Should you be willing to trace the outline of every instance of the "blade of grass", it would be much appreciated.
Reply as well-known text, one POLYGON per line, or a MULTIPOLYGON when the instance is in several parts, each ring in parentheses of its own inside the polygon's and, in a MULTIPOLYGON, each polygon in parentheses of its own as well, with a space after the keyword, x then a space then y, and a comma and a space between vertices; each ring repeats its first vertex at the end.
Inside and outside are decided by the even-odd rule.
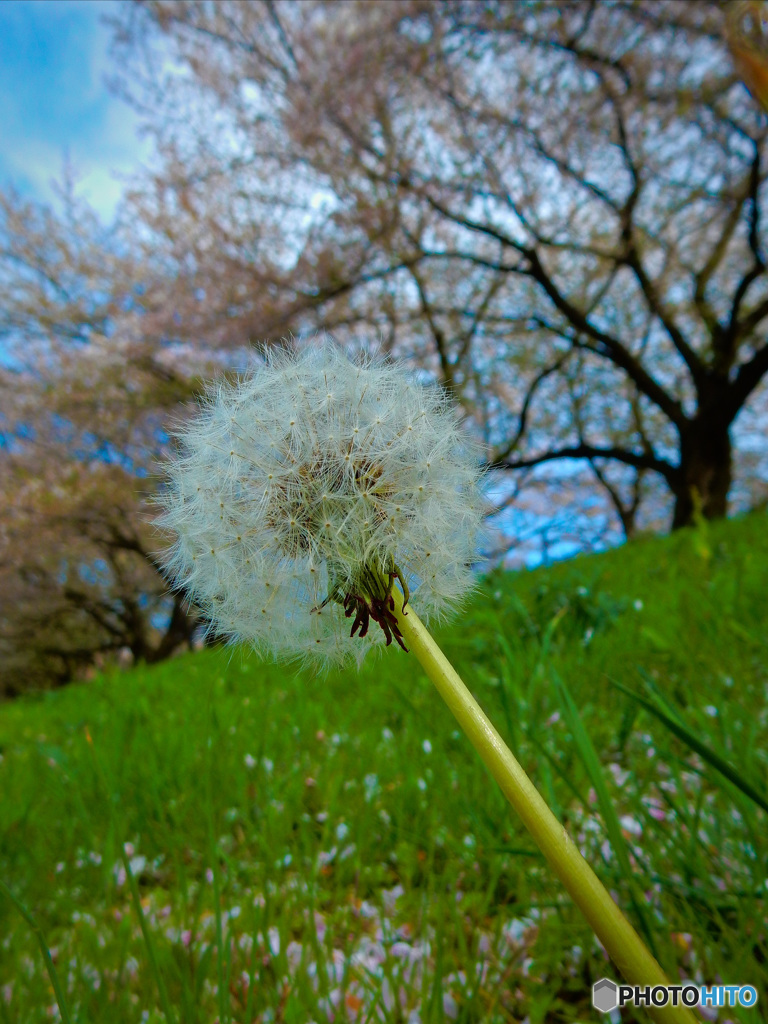
POLYGON ((71 1024, 65 996, 62 988, 48 947, 45 941, 41 928, 26 908, 13 892, 3 879, 0 879, 0 886, 31 928, 37 940, 56 998, 63 1024, 71 1024))
POLYGON ((549 660, 549 652, 554 634, 567 609, 563 608, 555 614, 547 625, 541 642, 538 668, 542 670, 546 667, 554 685, 567 724, 571 732, 579 755, 595 790, 611 846, 615 853, 627 886, 632 904, 645 938, 654 957, 659 958, 651 929, 641 902, 637 897, 635 877, 630 862, 627 847, 613 802, 608 791, 602 766, 569 688, 549 660))
POLYGON ((219 845, 216 839, 214 817, 213 778, 213 728, 220 732, 220 726, 216 711, 213 690, 210 690, 210 716, 211 724, 207 743, 206 788, 206 811, 209 857, 211 861, 211 867, 214 896, 214 908, 217 954, 217 994, 220 1024, 228 1024, 230 1017, 230 1009, 228 995, 229 977, 231 957, 231 946, 225 966, 225 955, 221 903, 220 867, 219 863, 220 855, 219 845))
MULTIPOLYGON (((125 850, 125 846, 121 845, 120 854, 125 870, 146 948, 151 970, 155 978, 163 1011, 169 1024, 174 1024, 175 1020, 160 969, 151 935, 146 923, 141 904, 138 886, 130 866, 130 860, 125 850)), ((84 734, 96 777, 97 787, 101 790, 104 803, 109 809, 109 832, 113 836, 119 828, 114 811, 115 806, 113 781, 109 779, 102 759, 87 724, 84 728, 84 734)))
POLYGON ((151 934, 148 928, 141 904, 140 895, 137 883, 130 866, 130 861, 124 849, 122 849, 122 858, 146 948, 151 969, 154 975, 159 994, 160 1002, 164 1013, 169 1024, 174 1024, 176 1019, 173 1013, 158 962, 154 945, 151 934))
POLYGON ((435 938, 436 949, 434 975, 428 1010, 428 1019, 436 1024, 445 1024, 444 999, 444 924, 442 912, 440 913, 437 923, 435 938))
POLYGON ((587 801, 570 776, 563 768, 554 756, 543 744, 534 733, 534 729, 530 726, 526 726, 525 731, 526 738, 538 751, 545 760, 549 763, 556 774, 571 791, 579 803, 586 806, 587 801))
POLYGON ((636 884, 626 844, 615 808, 606 784, 602 766, 569 689, 554 667, 550 665, 550 677, 554 683, 565 719, 575 743, 579 755, 597 795, 598 802, 612 848, 615 853, 626 882, 633 907, 652 953, 657 957, 653 935, 644 910, 636 894, 636 884))
POLYGON ((745 795, 762 809, 768 812, 768 800, 720 754, 698 738, 667 703, 664 709, 657 704, 658 697, 653 702, 613 679, 609 679, 612 685, 621 692, 630 697, 657 719, 674 735, 683 742, 745 795), (673 713, 668 713, 667 709, 673 713))

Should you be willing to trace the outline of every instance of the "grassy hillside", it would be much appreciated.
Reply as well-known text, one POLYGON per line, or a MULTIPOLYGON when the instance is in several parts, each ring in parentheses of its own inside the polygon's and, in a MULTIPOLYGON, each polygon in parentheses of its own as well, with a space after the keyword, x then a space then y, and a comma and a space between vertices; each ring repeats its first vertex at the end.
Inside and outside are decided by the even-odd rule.
MULTIPOLYGON (((39 929, 38 933, 0 886, 0 1023, 58 1020, 59 1010, 41 947, 48 947, 69 1020, 83 1024, 353 1021, 571 1021, 595 1018, 589 1003, 591 981, 616 973, 564 895, 414 660, 396 648, 361 671, 318 682, 233 650, 209 651, 0 707, 0 877, 39 929)), ((768 1000, 768 833, 764 805, 768 787, 768 517, 759 514, 531 572, 489 575, 463 618, 438 633, 438 641, 674 980, 754 984, 768 1000)), ((720 1019, 756 1020, 760 1009, 732 1011, 720 1019)))

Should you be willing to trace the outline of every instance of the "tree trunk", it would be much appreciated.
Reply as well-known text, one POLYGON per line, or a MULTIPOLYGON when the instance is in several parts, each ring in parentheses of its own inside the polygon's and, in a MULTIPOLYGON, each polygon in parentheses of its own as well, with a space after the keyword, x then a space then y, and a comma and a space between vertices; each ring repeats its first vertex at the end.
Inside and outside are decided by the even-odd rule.
POLYGON ((675 492, 675 502, 672 526, 673 531, 693 524, 698 513, 706 519, 721 518, 727 516, 727 500, 732 481, 732 448, 728 425, 710 412, 700 412, 680 435, 680 459, 679 482, 675 492))
POLYGON ((189 613, 186 601, 179 595, 174 595, 174 605, 170 620, 165 632, 158 645, 153 649, 149 649, 143 657, 149 665, 163 660, 169 657, 180 647, 185 644, 191 649, 193 635, 198 623, 197 619, 189 613))

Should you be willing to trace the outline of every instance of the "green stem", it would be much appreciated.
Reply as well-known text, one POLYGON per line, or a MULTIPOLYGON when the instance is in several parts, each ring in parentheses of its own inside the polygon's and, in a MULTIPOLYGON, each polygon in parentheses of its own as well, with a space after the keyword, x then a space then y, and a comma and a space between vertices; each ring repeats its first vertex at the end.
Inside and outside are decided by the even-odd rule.
POLYGON ((0 887, 14 904, 32 930, 36 938, 43 957, 44 963, 53 987, 63 1024, 70 1024, 71 1020, 69 1015, 65 996, 56 971, 50 951, 45 941, 41 928, 26 908, 16 896, 4 880, 0 879, 0 887))
MULTIPOLYGON (((409 604, 404 615, 402 608, 403 596, 394 587, 395 615, 408 647, 415 655, 443 698, 553 869, 585 917, 626 982, 633 985, 669 985, 661 968, 582 856, 564 827, 559 823, 518 762, 409 604)), ((668 1005, 664 1007, 648 1007, 648 1014, 660 1024, 694 1024, 696 1018, 687 1007, 668 1005)))

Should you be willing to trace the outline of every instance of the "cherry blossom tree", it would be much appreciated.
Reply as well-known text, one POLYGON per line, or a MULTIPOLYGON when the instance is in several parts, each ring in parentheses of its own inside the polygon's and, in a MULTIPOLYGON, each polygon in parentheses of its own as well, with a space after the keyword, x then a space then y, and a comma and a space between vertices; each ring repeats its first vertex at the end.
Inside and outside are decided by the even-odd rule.
POLYGON ((134 198, 138 213, 175 275, 154 301, 177 315, 184 337, 205 336, 226 346, 239 339, 326 328, 352 345, 374 339, 426 369, 456 393, 488 442, 488 459, 502 482, 532 468, 574 461, 603 488, 627 534, 634 529, 644 493, 667 503, 672 527, 726 514, 734 480, 734 440, 746 410, 763 410, 768 298, 763 222, 766 193, 766 117, 734 69, 722 5, 673 1, 542 3, 393 0, 387 3, 191 3, 184 0, 150 0, 124 8, 114 41, 126 72, 119 87, 144 112, 164 167, 134 198))
POLYGON ((4 694, 65 682, 91 665, 96 657, 130 656, 134 660, 155 661, 190 643, 198 622, 182 596, 169 593, 157 561, 158 538, 154 536, 142 501, 156 488, 152 476, 154 461, 168 441, 163 428, 170 413, 193 392, 194 373, 189 361, 147 343, 136 326, 137 313, 131 298, 141 279, 126 253, 104 238, 96 216, 65 186, 61 213, 26 202, 12 192, 0 196, 2 243, 0 267, 7 297, 0 314, 5 357, 0 374, 0 653, 4 694))
POLYGON ((116 225, 106 231, 65 172, 57 212, 7 191, 0 195, 0 336, 5 354, 0 367, 0 591, 0 653, 19 678, 66 678, 94 657, 124 649, 150 661, 190 641, 195 615, 164 588, 144 499, 157 489, 156 458, 169 450, 168 420, 185 416, 203 378, 245 367, 254 341, 274 345, 326 330, 350 351, 371 346, 404 359, 425 380, 438 380, 460 402, 484 449, 501 521, 520 550, 585 546, 650 528, 679 527, 767 500, 768 460, 765 449, 768 298, 764 220, 767 138, 764 4, 652 0, 558 3, 448 0, 367 2, 145 0, 124 5, 111 20, 120 73, 113 87, 138 108, 155 144, 154 164, 133 182, 116 225))

